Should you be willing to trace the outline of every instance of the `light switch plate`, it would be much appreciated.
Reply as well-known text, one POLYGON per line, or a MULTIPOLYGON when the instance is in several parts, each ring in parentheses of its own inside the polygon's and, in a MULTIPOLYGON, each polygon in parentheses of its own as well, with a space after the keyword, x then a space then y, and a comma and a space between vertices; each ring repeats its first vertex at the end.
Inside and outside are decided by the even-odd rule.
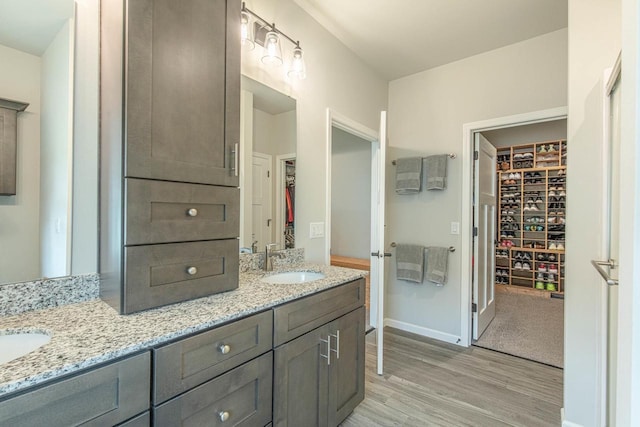
POLYGON ((312 238, 319 238, 324 237, 324 224, 323 222, 319 222, 317 223, 310 223, 310 233, 309 237, 312 238))
POLYGON ((460 232, 460 223, 458 222, 451 222, 450 227, 450 234, 454 235, 458 235, 460 232))

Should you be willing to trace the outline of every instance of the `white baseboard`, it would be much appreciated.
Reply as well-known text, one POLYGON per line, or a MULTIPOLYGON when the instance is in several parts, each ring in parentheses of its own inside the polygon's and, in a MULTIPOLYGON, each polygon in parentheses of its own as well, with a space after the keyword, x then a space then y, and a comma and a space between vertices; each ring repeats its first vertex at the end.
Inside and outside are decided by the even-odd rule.
POLYGON ((446 333, 428 328, 405 322, 400 321, 393 319, 385 318, 384 322, 385 326, 389 326, 403 331, 413 333, 422 336, 435 339, 446 342, 462 346, 464 346, 460 337, 455 335, 446 333))

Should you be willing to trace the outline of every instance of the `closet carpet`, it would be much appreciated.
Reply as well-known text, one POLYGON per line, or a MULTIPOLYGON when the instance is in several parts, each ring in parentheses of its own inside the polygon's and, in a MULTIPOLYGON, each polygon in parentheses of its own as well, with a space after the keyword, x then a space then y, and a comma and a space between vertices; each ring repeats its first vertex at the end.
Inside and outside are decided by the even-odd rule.
POLYGON ((564 303, 563 299, 548 298, 501 291, 496 291, 496 316, 475 345, 481 347, 502 352, 562 368, 563 364, 563 315, 564 303))

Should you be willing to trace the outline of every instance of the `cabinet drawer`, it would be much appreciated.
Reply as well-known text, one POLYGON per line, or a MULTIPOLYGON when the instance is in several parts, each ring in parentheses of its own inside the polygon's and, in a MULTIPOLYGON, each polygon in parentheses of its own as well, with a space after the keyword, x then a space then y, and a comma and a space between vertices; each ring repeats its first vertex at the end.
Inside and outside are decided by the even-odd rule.
POLYGON ((365 297, 364 288, 364 279, 359 279, 353 282, 274 308, 274 346, 278 346, 339 317, 363 305, 365 297))
POLYGON ((269 352, 260 357, 220 376, 172 400, 154 408, 154 415, 155 425, 159 427, 168 426, 198 427, 203 426, 224 426, 263 427, 271 421, 272 411, 272 370, 273 352, 269 352))
POLYGON ((123 423, 118 425, 117 427, 149 427, 151 424, 151 419, 150 412, 148 411, 134 418, 123 423))
POLYGON ((238 239, 127 247, 124 250, 125 262, 125 314, 142 310, 231 290, 238 287, 239 264, 238 239))
POLYGON ((125 226, 125 245, 134 245, 233 238, 239 237, 239 188, 134 179, 128 178, 125 182, 126 201, 125 226))
POLYGON ((115 425, 149 409, 150 353, 147 352, 61 381, 35 390, 0 403, 0 425, 16 427, 25 426, 64 426, 79 425, 94 426, 115 425))
POLYGON ((272 314, 270 310, 197 335, 159 348, 154 351, 154 378, 153 401, 158 404, 187 390, 205 382, 271 349, 272 345, 272 314))

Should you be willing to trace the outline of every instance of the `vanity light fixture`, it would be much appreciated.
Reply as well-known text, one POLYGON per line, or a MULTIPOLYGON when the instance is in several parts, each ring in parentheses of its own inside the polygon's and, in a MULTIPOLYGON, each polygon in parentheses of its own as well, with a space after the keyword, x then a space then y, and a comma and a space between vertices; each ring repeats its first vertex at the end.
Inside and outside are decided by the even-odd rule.
POLYGON ((275 23, 270 23, 246 7, 245 2, 243 2, 241 12, 241 39, 243 47, 251 51, 257 44, 263 46, 265 52, 261 59, 263 63, 271 65, 283 65, 283 61, 281 39, 284 38, 294 45, 289 69, 286 75, 292 78, 303 79, 306 77, 306 67, 300 42, 295 40, 280 30, 276 28, 275 23), (251 16, 255 21, 252 27, 251 16))

